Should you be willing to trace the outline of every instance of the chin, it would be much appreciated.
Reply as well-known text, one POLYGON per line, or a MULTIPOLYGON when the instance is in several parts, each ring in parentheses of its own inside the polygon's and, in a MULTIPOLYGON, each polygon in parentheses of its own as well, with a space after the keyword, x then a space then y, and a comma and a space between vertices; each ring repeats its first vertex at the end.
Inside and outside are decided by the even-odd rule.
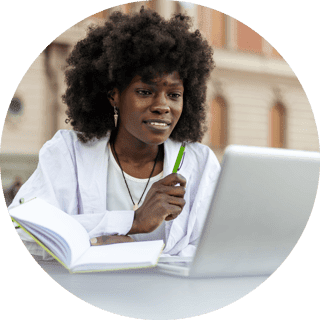
POLYGON ((163 136, 158 135, 158 136, 149 137, 145 137, 145 139, 140 139, 147 144, 152 145, 160 145, 164 143, 170 136, 167 135, 163 136))

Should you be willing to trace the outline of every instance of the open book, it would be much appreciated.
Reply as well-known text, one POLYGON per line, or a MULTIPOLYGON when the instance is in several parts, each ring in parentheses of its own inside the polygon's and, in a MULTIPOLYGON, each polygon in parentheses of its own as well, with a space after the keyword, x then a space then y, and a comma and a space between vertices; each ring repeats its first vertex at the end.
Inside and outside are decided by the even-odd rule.
POLYGON ((152 267, 156 265, 165 243, 161 240, 134 242, 104 245, 100 246, 91 246, 89 235, 83 226, 73 218, 59 209, 51 205, 39 198, 36 198, 9 210, 12 219, 26 232, 43 248, 72 273, 79 272, 89 272, 126 269, 135 268, 152 267))

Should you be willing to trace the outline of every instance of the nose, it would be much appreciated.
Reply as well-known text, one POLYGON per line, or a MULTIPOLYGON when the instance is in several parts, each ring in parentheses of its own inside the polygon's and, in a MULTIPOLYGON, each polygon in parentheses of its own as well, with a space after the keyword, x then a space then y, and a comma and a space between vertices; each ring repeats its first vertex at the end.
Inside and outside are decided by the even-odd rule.
POLYGON ((158 93, 155 97, 155 99, 151 107, 151 112, 162 114, 167 113, 169 113, 170 109, 165 93, 158 93))

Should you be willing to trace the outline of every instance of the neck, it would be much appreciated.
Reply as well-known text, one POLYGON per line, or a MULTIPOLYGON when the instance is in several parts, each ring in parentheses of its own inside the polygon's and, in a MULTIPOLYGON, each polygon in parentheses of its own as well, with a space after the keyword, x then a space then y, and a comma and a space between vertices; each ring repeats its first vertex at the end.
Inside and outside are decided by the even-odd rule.
MULTIPOLYGON (((110 141, 113 145, 116 150, 118 156, 120 161, 127 162, 131 162, 143 164, 144 163, 153 162, 157 155, 159 149, 159 145, 150 145, 138 140, 128 140, 118 135, 113 136, 115 137, 111 137, 110 141)), ((158 160, 162 161, 162 155, 158 155, 158 160)))
POLYGON ((164 154, 163 145, 149 145, 138 143, 133 143, 132 140, 120 139, 118 135, 114 135, 110 140, 111 145, 114 145, 111 149, 113 154, 122 170, 126 173, 133 177, 141 179, 145 179, 150 177, 150 173, 153 171, 152 176, 155 176, 160 173, 163 169, 163 164, 164 154), (155 163, 156 156, 158 161, 155 163), (117 153, 115 155, 114 149, 117 153), (154 171, 153 169, 154 165, 155 166, 154 171), (159 154, 157 155, 159 149, 159 154))

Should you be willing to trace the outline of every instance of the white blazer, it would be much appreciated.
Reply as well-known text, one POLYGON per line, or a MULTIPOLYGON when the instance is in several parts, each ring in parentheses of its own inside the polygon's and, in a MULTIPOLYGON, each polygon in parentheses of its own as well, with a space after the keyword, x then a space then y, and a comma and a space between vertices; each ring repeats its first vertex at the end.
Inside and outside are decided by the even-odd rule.
MULTIPOLYGON (((22 186, 9 208, 18 205, 21 197, 26 201, 31 198, 38 197, 59 208, 79 221, 87 231, 90 237, 112 234, 127 234, 131 228, 134 215, 133 211, 107 211, 107 187, 108 149, 107 145, 110 135, 104 138, 95 140, 84 144, 77 139, 76 132, 68 130, 59 130, 50 141, 46 142, 40 151, 38 167, 26 183, 22 186)), ((220 170, 219 162, 212 151, 208 147, 198 143, 186 144, 184 160, 179 173, 187 179, 185 198, 186 203, 181 213, 176 219, 165 222, 165 232, 166 244, 163 253, 172 255, 189 256, 193 255, 210 205, 220 170)), ((163 177, 171 173, 181 144, 168 139, 164 144, 164 160, 163 177)), ((21 239, 30 240, 24 232, 20 231, 21 239)))

